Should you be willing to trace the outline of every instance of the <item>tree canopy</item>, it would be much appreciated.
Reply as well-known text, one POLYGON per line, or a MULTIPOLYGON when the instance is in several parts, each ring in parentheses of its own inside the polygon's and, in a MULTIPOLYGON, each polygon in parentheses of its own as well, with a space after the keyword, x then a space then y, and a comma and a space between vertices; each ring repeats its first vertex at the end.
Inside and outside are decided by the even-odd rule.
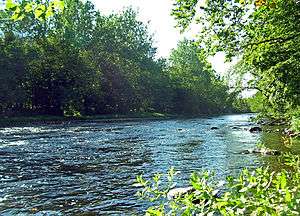
POLYGON ((198 114, 234 111, 229 90, 224 81, 217 76, 208 62, 202 49, 195 46, 191 41, 185 40, 179 43, 178 48, 174 49, 169 59, 165 59, 157 57, 152 34, 146 25, 139 21, 137 17, 137 12, 129 8, 118 14, 104 15, 100 11, 96 10, 90 1, 71 0, 57 1, 39 1, 33 2, 24 0, 17 3, 7 1, 6 9, 1 10, 0 14, 3 21, 0 25, 1 32, 0 39, 0 62, 1 72, 0 111, 2 115, 29 114, 44 114, 73 116, 80 115, 109 114, 151 111, 184 114, 198 114), (42 6, 44 14, 36 14, 42 6))
POLYGON ((27 16, 30 16, 42 21, 52 16, 57 12, 62 12, 64 8, 64 0, 60 0, 40 1, 42 0, 34 1, 20 1, 6 0, 5 3, 5 9, 11 12, 11 16, 10 18, 16 21, 21 20, 27 16))
POLYGON ((183 30, 193 23, 197 23, 202 32, 199 35, 198 45, 204 47, 209 54, 213 54, 219 51, 224 51, 229 59, 234 56, 239 56, 246 70, 237 70, 243 74, 251 73, 253 77, 251 86, 258 89, 262 94, 267 106, 272 109, 271 116, 277 117, 299 108, 300 102, 300 77, 298 73, 299 69, 299 56, 300 24, 299 13, 300 5, 299 1, 293 0, 215 0, 208 0, 205 4, 201 4, 202 1, 192 0, 177 0, 173 12, 173 14, 178 21, 178 24, 183 30))

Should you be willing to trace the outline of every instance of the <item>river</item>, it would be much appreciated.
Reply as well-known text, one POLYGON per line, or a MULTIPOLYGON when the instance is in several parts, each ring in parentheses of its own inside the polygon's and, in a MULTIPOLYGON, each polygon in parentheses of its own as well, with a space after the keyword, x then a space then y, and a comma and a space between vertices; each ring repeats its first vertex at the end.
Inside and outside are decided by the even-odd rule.
POLYGON ((274 148, 278 148, 281 135, 274 133, 250 133, 249 128, 253 125, 249 120, 252 114, 244 114, 190 119, 181 119, 107 123, 95 122, 77 122, 54 125, 36 125, 17 127, 0 128, 0 215, 134 215, 141 215, 146 205, 135 196, 136 190, 132 185, 136 176, 142 174, 148 176, 158 172, 165 172, 173 165, 180 173, 179 184, 185 185, 189 176, 192 171, 215 170, 217 176, 223 177, 230 174, 235 174, 244 167, 252 168, 263 165, 277 166, 271 155, 267 157, 250 154, 246 155, 239 154, 242 150, 254 148, 259 140, 274 148), (212 127, 219 128, 212 131, 212 127))

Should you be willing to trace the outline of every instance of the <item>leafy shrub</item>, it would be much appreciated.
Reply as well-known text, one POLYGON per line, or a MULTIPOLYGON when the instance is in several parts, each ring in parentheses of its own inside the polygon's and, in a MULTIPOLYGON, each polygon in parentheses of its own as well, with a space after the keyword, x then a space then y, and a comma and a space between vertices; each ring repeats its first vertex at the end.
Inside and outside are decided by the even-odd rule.
POLYGON ((296 132, 300 132, 300 118, 294 117, 291 122, 291 130, 296 132))
POLYGON ((258 168, 253 171, 244 168, 237 177, 228 176, 224 182, 218 182, 213 178, 213 174, 209 172, 205 172, 200 174, 194 173, 191 175, 190 182, 194 192, 184 194, 173 199, 167 199, 168 192, 175 186, 173 180, 176 173, 173 168, 167 173, 166 178, 168 183, 162 183, 163 175, 157 174, 150 180, 146 180, 141 176, 137 176, 137 184, 143 188, 137 194, 142 198, 152 202, 153 206, 147 209, 146 214, 148 216, 179 215, 189 216, 196 215, 291 215, 299 215, 300 211, 300 171, 299 167, 300 161, 300 157, 288 154, 279 157, 279 162, 284 162, 289 171, 283 170, 275 172, 270 170, 270 168, 258 168))

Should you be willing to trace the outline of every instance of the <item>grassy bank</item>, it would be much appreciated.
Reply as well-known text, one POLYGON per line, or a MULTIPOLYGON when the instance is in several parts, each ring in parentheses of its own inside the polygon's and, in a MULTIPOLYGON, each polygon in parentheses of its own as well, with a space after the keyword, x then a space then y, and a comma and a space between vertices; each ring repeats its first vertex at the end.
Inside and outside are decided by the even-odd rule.
POLYGON ((106 123, 113 122, 131 121, 150 120, 159 120, 179 118, 193 118, 214 117, 222 115, 231 114, 239 114, 237 113, 226 113, 204 114, 193 115, 189 114, 176 114, 153 112, 135 112, 137 113, 119 114, 96 115, 88 116, 65 116, 43 115, 39 115, 17 116, 0 116, 0 127, 5 127, 22 125, 33 124, 62 124, 72 122, 86 122, 90 121, 97 122, 108 122, 106 123))
POLYGON ((103 115, 85 116, 71 117, 59 116, 43 115, 23 116, 19 116, 9 117, 5 116, 0 118, 0 127, 19 125, 30 124, 55 124, 72 122, 81 121, 93 121, 104 122, 127 121, 146 120, 165 119, 169 119, 174 118, 179 116, 171 114, 152 112, 138 112, 140 113, 118 114, 103 115))

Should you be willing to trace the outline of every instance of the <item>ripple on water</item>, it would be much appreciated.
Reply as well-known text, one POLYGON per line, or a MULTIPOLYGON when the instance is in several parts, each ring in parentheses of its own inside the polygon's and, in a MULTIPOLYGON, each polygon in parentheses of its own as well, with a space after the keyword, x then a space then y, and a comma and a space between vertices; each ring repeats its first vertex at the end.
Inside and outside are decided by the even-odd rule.
POLYGON ((72 215, 76 214, 125 215, 140 214, 147 205, 135 197, 136 190, 132 185, 136 176, 143 173, 146 177, 157 172, 166 172, 172 165, 182 173, 178 183, 183 186, 193 170, 200 171, 206 169, 214 169, 220 178, 227 174, 234 173, 244 167, 255 167, 265 162, 262 158, 251 155, 243 155, 237 154, 238 151, 254 147, 258 139, 265 135, 252 134, 243 128, 249 128, 248 115, 233 115, 219 117, 157 121, 124 122, 118 123, 100 123, 94 122, 73 123, 66 125, 44 125, 33 127, 22 127, 0 128, 0 215, 34 214, 39 215, 72 215), (218 127, 218 130, 211 130, 212 126, 218 127))

